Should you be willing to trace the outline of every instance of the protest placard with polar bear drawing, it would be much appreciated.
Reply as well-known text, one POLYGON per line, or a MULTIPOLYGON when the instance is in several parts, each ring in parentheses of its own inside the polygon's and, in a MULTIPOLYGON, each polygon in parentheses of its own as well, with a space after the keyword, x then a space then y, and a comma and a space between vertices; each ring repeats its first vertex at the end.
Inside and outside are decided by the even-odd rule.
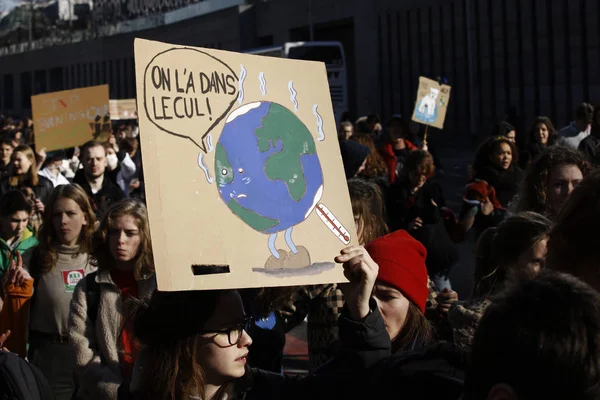
POLYGON ((449 103, 451 87, 437 82, 428 78, 420 77, 419 84, 415 106, 412 118, 413 121, 441 129, 443 128, 448 105, 449 103))

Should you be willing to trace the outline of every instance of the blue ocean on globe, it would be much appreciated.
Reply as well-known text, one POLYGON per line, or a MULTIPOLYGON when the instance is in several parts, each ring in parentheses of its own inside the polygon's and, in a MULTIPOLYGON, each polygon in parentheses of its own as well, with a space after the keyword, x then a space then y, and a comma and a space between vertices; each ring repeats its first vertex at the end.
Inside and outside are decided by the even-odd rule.
POLYGON ((323 188, 323 175, 314 140, 311 133, 294 112, 279 104, 267 101, 245 104, 233 111, 229 116, 217 143, 215 159, 215 172, 220 196, 231 211, 256 231, 270 234, 286 230, 304 221, 312 211, 322 196, 323 188))

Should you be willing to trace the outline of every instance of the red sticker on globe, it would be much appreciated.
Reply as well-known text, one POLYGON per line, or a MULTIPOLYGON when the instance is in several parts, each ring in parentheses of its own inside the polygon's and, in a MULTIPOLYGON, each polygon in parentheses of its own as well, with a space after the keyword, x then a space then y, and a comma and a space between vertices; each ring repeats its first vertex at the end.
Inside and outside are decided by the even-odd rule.
POLYGON ((73 293, 76 286, 79 281, 84 278, 85 274, 84 269, 78 269, 74 270, 70 270, 62 271, 63 278, 63 282, 65 286, 65 292, 69 293, 73 293))

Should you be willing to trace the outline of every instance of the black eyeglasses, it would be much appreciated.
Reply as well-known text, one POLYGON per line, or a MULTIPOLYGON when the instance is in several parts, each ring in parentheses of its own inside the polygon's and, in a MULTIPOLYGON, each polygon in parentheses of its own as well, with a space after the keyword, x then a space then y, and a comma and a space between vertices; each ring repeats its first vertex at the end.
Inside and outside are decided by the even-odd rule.
POLYGON ((245 316, 242 323, 238 324, 233 327, 223 330, 204 330, 203 333, 208 333, 227 334, 229 343, 231 345, 238 345, 242 337, 242 333, 245 329, 247 331, 253 320, 253 317, 245 316))

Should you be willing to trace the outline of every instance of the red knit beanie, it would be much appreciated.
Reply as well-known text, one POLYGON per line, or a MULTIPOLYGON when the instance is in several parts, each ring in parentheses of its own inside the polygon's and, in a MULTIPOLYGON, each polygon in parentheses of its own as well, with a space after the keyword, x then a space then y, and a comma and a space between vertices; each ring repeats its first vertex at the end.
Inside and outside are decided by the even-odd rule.
POLYGON ((429 292, 428 285, 428 277, 425 263, 427 252, 423 245, 412 237, 404 230, 399 230, 379 238, 369 243, 365 247, 372 258, 379 266, 379 270, 377 280, 385 282, 398 290, 424 313, 425 307, 429 292))

